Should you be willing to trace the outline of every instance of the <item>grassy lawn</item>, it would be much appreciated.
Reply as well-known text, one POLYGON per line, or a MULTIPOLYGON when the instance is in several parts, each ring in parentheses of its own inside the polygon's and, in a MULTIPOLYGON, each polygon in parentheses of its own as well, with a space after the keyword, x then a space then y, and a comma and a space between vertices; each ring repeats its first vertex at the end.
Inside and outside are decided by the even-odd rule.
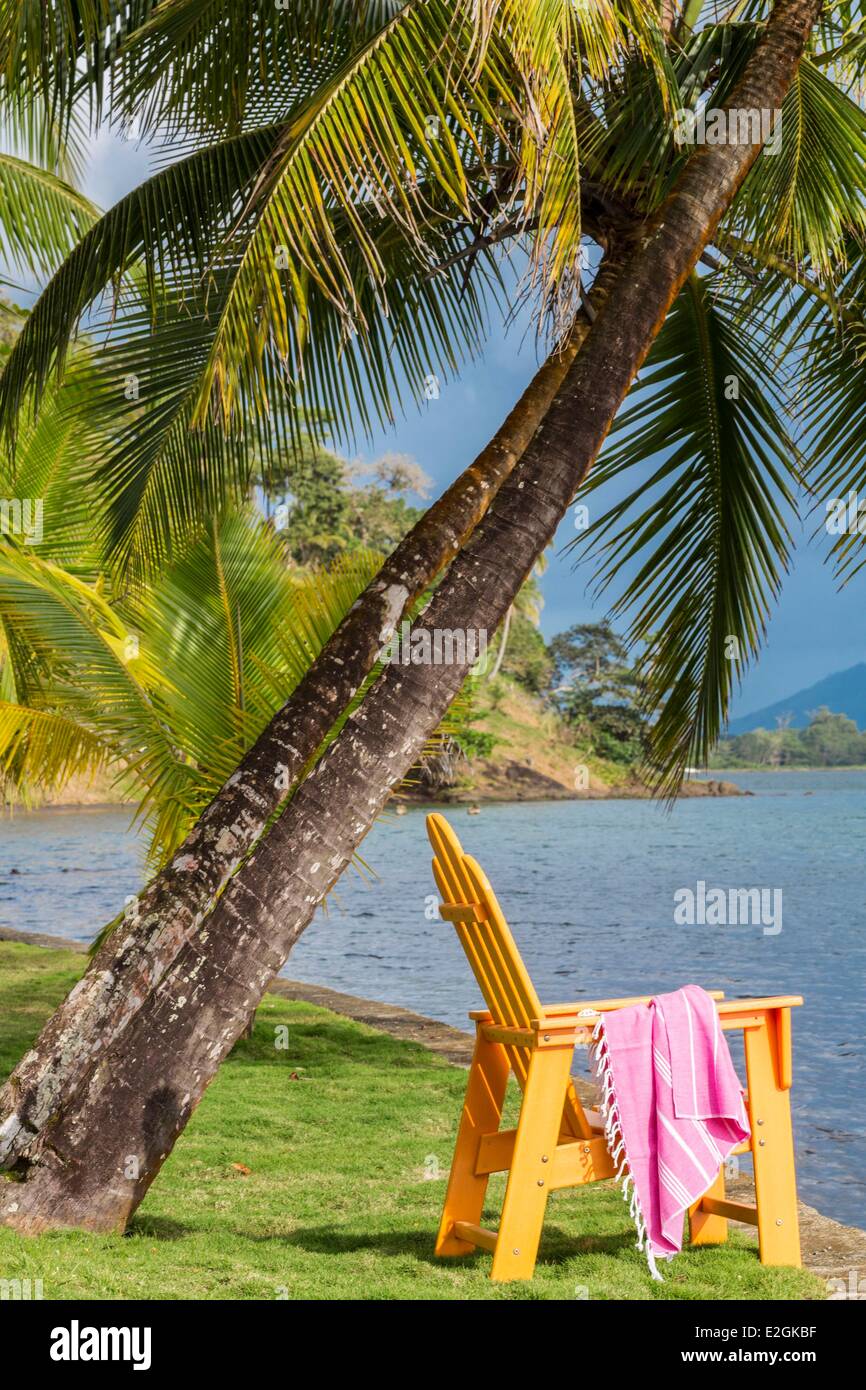
MULTIPOLYGON (((127 1237, 92 1237, 70 1232, 26 1240, 0 1228, 0 1279, 42 1279, 45 1299, 304 1299, 792 1299, 824 1297, 824 1286, 806 1271, 763 1269, 746 1235, 735 1234, 727 1247, 682 1252, 659 1285, 650 1280, 619 1192, 608 1183, 551 1197, 539 1263, 532 1283, 494 1286, 488 1281, 489 1255, 440 1263, 432 1251, 466 1074, 423 1050, 314 1007, 268 996, 259 1011, 254 1036, 235 1048, 141 1207, 127 1237)), ((81 969, 80 955, 0 942, 0 1075, 4 1078, 81 969)), ((486 1224, 496 1226, 504 1180, 493 1178, 486 1224)))

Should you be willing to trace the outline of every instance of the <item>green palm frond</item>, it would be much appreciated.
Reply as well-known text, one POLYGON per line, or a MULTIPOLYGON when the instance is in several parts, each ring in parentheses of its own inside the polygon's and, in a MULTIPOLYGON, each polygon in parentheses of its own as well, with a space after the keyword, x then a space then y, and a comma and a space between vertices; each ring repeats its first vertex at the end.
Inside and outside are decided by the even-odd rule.
MULTIPOLYGON (((561 234, 543 219, 552 207, 562 208, 561 190, 552 204, 534 175, 540 143, 547 140, 561 152, 571 118, 565 66, 553 60, 535 76, 538 87, 526 118, 518 99, 529 77, 520 68, 528 46, 522 39, 513 52, 495 30, 479 50, 470 7, 437 0, 411 0, 289 121, 257 191, 254 224, 248 235, 230 238, 222 249, 222 263, 231 267, 232 281, 214 337, 195 416, 198 421, 216 407, 228 423, 240 397, 255 401, 267 390, 270 362, 278 362, 292 382, 301 380, 315 292, 333 307, 339 332, 331 350, 369 333, 369 312, 390 316, 392 289, 373 229, 377 218, 392 223, 426 269, 432 269, 426 233, 427 217, 446 215, 471 227, 486 224, 489 214, 481 194, 493 190, 495 211, 509 194, 497 189, 495 168, 505 155, 513 165, 517 145, 527 177, 520 216, 538 219, 538 241, 561 234)), ((531 0, 523 9, 536 17, 546 8, 539 0, 531 0)), ((570 239, 573 257, 579 253, 570 225, 562 234, 570 239)), ((561 270, 562 257, 553 252, 553 263, 561 270)))
MULTIPOLYGON (((255 462, 278 448, 276 436, 259 429, 260 419, 253 414, 248 424, 226 432, 210 421, 193 430, 189 421, 207 347, 207 324, 204 316, 161 313, 155 323, 145 306, 127 311, 114 337, 104 342, 98 328, 91 351, 70 373, 66 382, 79 392, 81 421, 98 420, 104 442, 100 458, 93 463, 87 489, 102 560, 108 569, 139 583, 178 554, 205 528, 210 518, 229 502, 240 503, 249 493, 255 462)), ((291 451, 283 430, 282 448, 291 451)))
POLYGON ((673 113, 689 104, 680 84, 686 64, 684 56, 678 65, 664 46, 659 46, 656 61, 648 63, 637 54, 610 74, 593 100, 580 105, 578 123, 583 177, 633 200, 642 211, 649 211, 659 203, 671 185, 686 156, 675 148, 673 113))
POLYGON ((94 224, 100 213, 92 203, 61 177, 14 155, 0 152, 0 255, 19 269, 40 275, 54 270, 72 250, 86 230, 94 224))
MULTIPOLYGON (((194 417, 233 279, 231 271, 210 272, 203 284, 198 273, 208 247, 224 233, 274 147, 276 132, 260 131, 213 148, 159 174, 109 212, 84 240, 52 281, 25 324, 0 383, 6 421, 13 429, 31 392, 38 401, 87 307, 150 247, 160 247, 161 259, 150 268, 155 306, 133 301, 105 310, 104 336, 99 318, 90 323, 101 383, 96 402, 107 433, 115 437, 100 475, 109 554, 122 565, 134 560, 141 568, 162 563, 214 503, 244 492, 252 458, 285 459, 300 397, 311 418, 329 417, 336 433, 369 423, 370 413, 391 419, 402 373, 421 385, 428 375, 445 375, 459 364, 461 349, 474 350, 486 326, 486 308, 475 281, 489 286, 489 258, 479 255, 470 285, 458 263, 430 277, 396 228, 370 208, 361 213, 391 289, 387 314, 365 272, 363 251, 349 237, 344 258, 370 328, 366 336, 343 341, 339 312, 315 284, 306 286, 303 355, 290 374, 273 353, 264 359, 265 392, 240 410, 228 431, 221 410, 195 427, 194 417)), ((465 230, 454 239, 430 229, 431 255, 444 257, 471 235, 465 230)))
POLYGON ((579 124, 584 176, 626 196, 643 214, 655 209, 672 188, 694 148, 688 143, 678 143, 680 113, 719 105, 724 94, 719 81, 720 73, 728 91, 736 82, 760 35, 756 24, 729 20, 723 23, 707 23, 669 47, 658 45, 651 62, 636 52, 629 61, 612 70, 590 101, 581 105, 579 124))
POLYGON ((863 565, 866 523, 861 530, 860 501, 866 499, 866 237, 849 234, 834 285, 829 289, 810 270, 752 243, 729 236, 722 247, 745 272, 739 292, 740 314, 772 352, 784 377, 790 413, 805 460, 803 481, 811 495, 816 535, 828 540, 837 578, 847 583, 863 565))
MULTIPOLYGON (((154 707, 153 697, 166 683, 158 660, 150 660, 118 610, 107 600, 99 585, 90 584, 31 553, 0 547, 0 624, 3 630, 4 661, 11 664, 17 705, 59 716, 81 727, 82 770, 93 768, 97 746, 103 748, 105 763, 127 758, 132 778, 143 788, 160 789, 163 795, 176 795, 184 779, 184 769, 154 707)), ((0 750, 0 765, 8 779, 18 768, 46 785, 55 785, 71 771, 69 735, 60 743, 67 751, 55 760, 44 726, 27 725, 23 714, 15 721, 7 710, 6 743, 0 750), (27 726, 35 737, 33 748, 21 741, 27 726)))
POLYGON ((811 449, 815 462, 809 474, 809 485, 814 497, 818 531, 830 537, 830 550, 837 578, 846 583, 866 565, 866 390, 865 334, 858 340, 840 331, 827 321, 823 331, 811 340, 819 354, 805 375, 803 398, 807 411, 815 410, 819 423, 811 449))
POLYGON ((362 349, 354 340, 342 354, 343 383, 331 373, 334 322, 327 304, 315 297, 314 326, 306 357, 305 398, 310 404, 301 418, 296 404, 270 363, 269 412, 237 410, 230 430, 211 418, 194 428, 192 416, 222 296, 220 277, 211 277, 206 304, 195 314, 185 293, 175 293, 155 320, 146 306, 128 310, 104 339, 99 323, 91 324, 89 355, 82 356, 67 381, 75 390, 82 423, 97 422, 104 440, 89 492, 107 564, 138 579, 155 570, 200 531, 215 508, 247 495, 253 474, 291 476, 294 458, 303 456, 305 421, 315 422, 320 438, 323 428, 345 434, 371 402, 388 409, 390 395, 399 398, 400 372, 410 372, 419 380, 457 368, 459 343, 479 344, 487 311, 474 282, 491 283, 477 267, 471 285, 463 287, 461 266, 454 265, 429 281, 382 235, 382 254, 396 272, 391 316, 375 320, 376 329, 362 349), (363 369, 365 359, 377 365, 372 384, 363 369))
POLYGON ((294 682, 281 659, 281 626, 291 622, 292 582, 278 541, 264 523, 251 512, 239 510, 214 519, 208 531, 177 562, 169 567, 152 590, 136 595, 130 606, 130 623, 138 635, 141 652, 169 676, 165 687, 154 694, 154 707, 184 762, 185 775, 180 794, 165 795, 161 786, 149 789, 140 809, 148 833, 151 858, 160 862, 171 853, 240 761, 241 756, 280 705, 294 682), (284 682, 282 693, 266 672, 279 670, 284 682))
POLYGON ((857 0, 842 0, 842 2, 826 7, 819 18, 816 33, 818 39, 814 61, 828 73, 837 84, 852 94, 861 89, 866 73, 866 19, 857 0))
POLYGON ((31 164, 52 172, 74 188, 81 187, 87 163, 87 129, 79 113, 74 113, 69 121, 64 124, 47 116, 37 104, 3 101, 0 86, 0 140, 4 149, 31 164))
POLYGON ((245 509, 223 513, 152 588, 129 597, 111 596, 101 582, 89 583, 21 548, 0 547, 0 772, 7 795, 60 786, 75 772, 87 775, 102 765, 115 768, 138 803, 152 862, 159 865, 170 855, 307 669, 380 565, 382 556, 362 550, 327 570, 308 574, 287 570, 282 543, 254 511, 245 509))
POLYGON ((674 795, 689 762, 703 763, 722 731, 734 685, 759 648, 770 608, 788 561, 797 453, 787 433, 776 390, 763 355, 736 322, 736 306, 713 294, 710 278, 692 277, 676 301, 587 489, 592 491, 640 466, 643 479, 595 522, 587 553, 596 559, 599 591, 623 582, 612 612, 629 617, 628 641, 641 645, 646 712, 651 718, 649 764, 660 787, 674 795), (648 465, 659 454, 663 462, 648 465))
POLYGON ((156 0, 60 0, 47 6, 42 0, 0 0, 0 85, 5 103, 22 109, 34 104, 63 131, 72 122, 77 100, 84 91, 97 118, 101 112, 106 78, 123 38, 145 21, 156 0))
POLYGON ((27 804, 31 788, 62 788, 74 776, 91 777, 111 762, 111 749, 78 720, 50 711, 20 705, 0 697, 0 791, 9 796, 15 795, 27 804))
MULTIPOLYGON (((410 243, 423 244, 421 220, 436 209, 418 206, 412 180, 424 179, 428 203, 434 193, 445 200, 452 219, 471 220, 469 187, 463 161, 485 120, 495 124, 490 99, 499 100, 493 82, 452 81, 440 42, 465 74, 466 60, 450 31, 448 7, 436 0, 436 6, 406 5, 395 22, 288 122, 224 141, 161 172, 115 207, 84 241, 48 287, 14 353, 3 382, 8 423, 31 380, 39 393, 49 372, 62 356, 78 321, 98 295, 142 256, 182 294, 215 270, 222 270, 223 297, 213 324, 192 423, 201 424, 212 408, 225 421, 242 402, 274 405, 274 382, 295 389, 302 385, 311 316, 317 294, 329 302, 338 322, 325 325, 330 353, 367 327, 366 313, 387 317, 391 309, 383 281, 399 303, 400 287, 387 276, 375 229, 383 209, 410 243), (424 28, 432 16, 439 27, 424 28)), ((367 375, 381 391, 382 355, 369 361, 367 375)), ((489 154, 489 136, 472 161, 489 154)), ((201 291, 191 309, 201 311, 201 291)), ((345 369, 350 382, 354 356, 345 369)))
POLYGON ((440 320, 445 297, 453 327, 459 302, 441 287, 442 224, 452 232, 451 253, 506 212, 516 217, 516 229, 531 226, 546 285, 568 284, 580 255, 576 136, 571 97, 575 56, 593 72, 611 55, 640 40, 647 12, 640 0, 621 6, 563 7, 554 0, 502 1, 490 9, 491 31, 478 38, 475 5, 411 0, 283 122, 224 141, 163 171, 108 214, 49 286, 7 370, 2 407, 7 426, 31 381, 38 392, 91 302, 139 258, 193 301, 190 312, 198 313, 212 274, 221 280, 219 303, 208 307, 210 340, 191 422, 196 427, 215 417, 228 429, 242 406, 275 409, 286 388, 303 394, 310 370, 309 343, 315 332, 322 346, 314 373, 330 398, 327 413, 347 417, 346 398, 361 403, 369 387, 379 417, 392 382, 389 358, 414 355, 401 341, 404 304, 440 320), (413 263, 408 282, 394 275, 400 258, 413 263), (401 244, 385 254, 388 237, 401 244))
MULTIPOLYGON (((814 58, 803 59, 782 108, 781 119, 725 218, 722 229, 830 279, 835 274, 850 231, 862 228, 866 217, 866 117, 853 97, 829 78, 814 58)), ((715 110, 725 105, 761 33, 761 23, 743 18, 704 25, 671 51, 665 84, 660 81, 661 68, 636 61, 613 74, 597 117, 580 133, 585 174, 626 192, 644 212, 657 206, 673 185, 694 147, 688 142, 676 146, 678 123, 671 119, 670 103, 679 111, 715 110)))
POLYGON ((788 311, 784 321, 797 369, 798 412, 808 424, 805 445, 809 458, 807 481, 813 497, 819 532, 830 537, 830 552, 838 579, 847 582, 866 564, 866 317, 866 237, 850 237, 847 246, 847 273, 830 301, 811 293, 811 285, 787 286, 788 311))
POLYGON ((135 119, 141 131, 156 133, 163 142, 236 134, 242 129, 278 121, 305 96, 309 95, 367 38, 392 19, 404 0, 306 0, 286 5, 251 6, 247 0, 163 0, 145 23, 134 29, 119 50, 112 72, 112 103, 122 119, 135 119))
POLYGON ((84 236, 54 276, 33 309, 7 363, 0 388, 5 428, 12 431, 19 411, 31 392, 37 405, 53 371, 62 369, 80 320, 106 290, 117 290, 126 274, 143 262, 151 295, 158 301, 162 280, 171 283, 191 267, 203 267, 209 243, 224 232, 274 148, 279 132, 265 129, 216 145, 160 172, 113 207, 84 236))
POLYGON ((809 59, 803 58, 781 109, 781 138, 775 155, 766 146, 745 182, 722 226, 764 249, 774 251, 828 279, 835 275, 849 233, 866 231, 866 114, 809 59))
MULTIPOLYGON (((101 460, 107 437, 95 426, 91 412, 93 377, 82 366, 78 378, 49 393, 37 417, 29 410, 22 415, 16 451, 12 452, 0 444, 0 498, 27 500, 32 531, 38 508, 38 553, 40 558, 74 570, 78 577, 95 576, 99 531, 89 479, 101 460)), ((8 533, 7 544, 27 544, 27 536, 8 533)))
POLYGON ((306 668, 290 670, 283 659, 284 641, 280 627, 294 624, 292 605, 295 582, 285 564, 284 551, 273 531, 253 511, 245 509, 215 517, 206 533, 190 547, 186 554, 164 572, 155 587, 131 600, 130 615, 143 649, 171 675, 171 687, 161 698, 164 717, 176 741, 197 768, 207 795, 221 787, 244 751, 275 710, 273 690, 262 680, 261 669, 280 669, 282 700, 306 668))

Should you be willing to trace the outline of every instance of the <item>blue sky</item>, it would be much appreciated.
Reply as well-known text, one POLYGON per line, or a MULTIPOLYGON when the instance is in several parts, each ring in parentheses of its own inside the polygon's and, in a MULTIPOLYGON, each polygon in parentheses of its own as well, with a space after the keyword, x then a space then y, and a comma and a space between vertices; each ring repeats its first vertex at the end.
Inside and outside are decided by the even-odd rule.
MULTIPOLYGON (((815 521, 801 527, 791 573, 772 621, 761 659, 746 675, 732 712, 740 715, 782 698, 866 657, 866 573, 840 593, 818 543, 806 544, 815 521)), ((538 367, 535 339, 523 320, 507 332, 495 326, 483 357, 465 367, 458 381, 442 381, 439 398, 410 411, 392 430, 382 431, 359 451, 369 460, 388 450, 412 454, 434 481, 437 494, 459 474, 487 442, 538 367)), ((545 602, 541 626, 548 637, 577 622, 596 621, 605 615, 605 603, 594 603, 586 590, 590 574, 584 565, 575 570, 573 556, 561 553, 574 532, 569 517, 560 528, 542 583, 545 602)), ((90 198, 106 208, 148 175, 148 151, 105 134, 92 142, 85 188, 90 198)), ((604 500, 600 494, 592 507, 602 511, 604 500)))

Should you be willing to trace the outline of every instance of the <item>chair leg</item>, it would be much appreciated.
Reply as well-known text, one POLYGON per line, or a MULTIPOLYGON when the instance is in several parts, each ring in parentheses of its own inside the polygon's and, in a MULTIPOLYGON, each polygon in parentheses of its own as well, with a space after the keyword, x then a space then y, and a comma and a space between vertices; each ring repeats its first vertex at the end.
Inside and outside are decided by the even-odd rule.
POLYGON ((464 1221, 479 1225, 488 1183, 489 1174, 478 1175, 475 1171, 480 1137, 484 1134, 498 1132, 510 1066, 505 1049, 501 1045, 485 1040, 478 1028, 466 1093, 435 1251, 436 1256, 453 1256, 471 1253, 477 1247, 453 1234, 454 1222, 464 1221))
POLYGON ((779 1017, 777 1011, 768 1015, 760 1028, 745 1030, 745 1050, 751 1118, 760 1257, 762 1264, 799 1266, 801 1262, 794 1151, 789 1091, 783 1084, 780 1050, 779 1017))
MULTIPOLYGON (((726 1242, 728 1237, 728 1220, 723 1217, 706 1213, 701 1210, 702 1197, 698 1202, 689 1208, 689 1244, 696 1246, 721 1244, 726 1242)), ((704 1196, 718 1200, 725 1200, 725 1178, 724 1167, 720 1167, 717 1177, 704 1196)))
POLYGON ((538 1050, 531 1055, 490 1278, 499 1282, 531 1278, 534 1270, 548 1197, 552 1158, 557 1146, 573 1050, 570 1046, 538 1050))

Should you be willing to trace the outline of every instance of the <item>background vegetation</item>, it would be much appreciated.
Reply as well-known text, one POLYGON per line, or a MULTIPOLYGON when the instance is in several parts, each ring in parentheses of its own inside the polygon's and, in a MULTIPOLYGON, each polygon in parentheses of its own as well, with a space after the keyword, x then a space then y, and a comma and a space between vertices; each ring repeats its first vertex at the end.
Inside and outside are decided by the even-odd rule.
POLYGON ((710 766, 727 768, 744 767, 772 768, 789 767, 846 767, 866 765, 866 732, 861 732, 855 722, 843 714, 833 713, 825 707, 814 712, 806 728, 800 729, 787 726, 783 722, 773 730, 760 728, 721 740, 713 754, 710 766))

